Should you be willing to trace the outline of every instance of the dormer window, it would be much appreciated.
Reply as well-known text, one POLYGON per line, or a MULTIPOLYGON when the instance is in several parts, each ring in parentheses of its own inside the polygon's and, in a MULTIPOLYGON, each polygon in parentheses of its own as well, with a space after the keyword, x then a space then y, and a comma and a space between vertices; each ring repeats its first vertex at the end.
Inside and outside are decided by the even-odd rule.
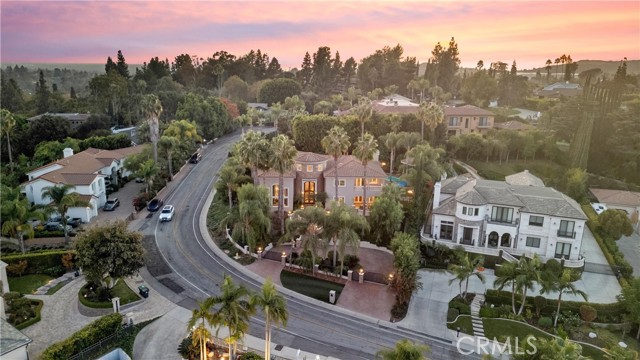
POLYGON ((296 164, 296 170, 298 171, 302 171, 302 164, 296 164))
POLYGON ((323 168, 322 164, 318 164, 317 167, 316 166, 318 172, 322 171, 323 169, 323 168))
POLYGON ((313 165, 307 165, 306 170, 306 172, 313 172, 313 165))

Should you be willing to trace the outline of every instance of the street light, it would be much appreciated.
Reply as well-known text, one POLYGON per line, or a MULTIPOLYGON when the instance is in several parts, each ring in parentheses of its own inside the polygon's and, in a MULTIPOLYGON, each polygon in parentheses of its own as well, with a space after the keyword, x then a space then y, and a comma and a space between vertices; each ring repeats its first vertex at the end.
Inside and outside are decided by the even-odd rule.
POLYGON ((258 260, 260 260, 261 259, 262 249, 261 247, 258 247, 257 252, 258 256, 258 260))

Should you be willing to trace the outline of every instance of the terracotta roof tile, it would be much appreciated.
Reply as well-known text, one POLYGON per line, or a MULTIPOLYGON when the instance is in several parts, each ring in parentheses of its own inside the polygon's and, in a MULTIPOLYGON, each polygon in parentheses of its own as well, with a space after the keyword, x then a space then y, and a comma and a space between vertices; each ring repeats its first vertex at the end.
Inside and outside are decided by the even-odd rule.
MULTIPOLYGON (((339 158, 337 166, 339 176, 354 177, 360 177, 364 176, 364 169, 362 163, 355 157, 351 155, 344 155, 339 158)), ((385 178, 387 176, 380 166, 379 162, 373 161, 369 161, 367 165, 367 177, 378 177, 385 178)), ((335 168, 333 165, 333 161, 330 161, 327 168, 324 172, 324 177, 335 176, 335 168)))
POLYGON ((331 158, 331 156, 323 154, 321 154, 310 152, 298 152, 298 153, 295 160, 296 162, 309 163, 313 163, 322 162, 327 160, 331 158))
POLYGON ((472 105, 466 105, 458 107, 445 107, 444 110, 445 116, 491 116, 495 115, 491 112, 472 105))
POLYGON ((599 202, 619 205, 636 206, 640 206, 640 192, 635 192, 619 190, 604 189, 594 188, 590 188, 590 190, 599 202))

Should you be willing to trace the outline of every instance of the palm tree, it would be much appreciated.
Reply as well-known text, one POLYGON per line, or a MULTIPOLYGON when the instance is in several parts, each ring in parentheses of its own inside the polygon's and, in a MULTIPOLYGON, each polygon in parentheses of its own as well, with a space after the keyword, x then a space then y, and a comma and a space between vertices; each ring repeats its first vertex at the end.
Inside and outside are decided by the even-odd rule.
POLYGON ((365 97, 360 97, 358 101, 358 105, 353 108, 353 112, 356 116, 361 125, 361 135, 363 139, 365 134, 364 127, 365 123, 369 121, 373 114, 373 110, 372 105, 370 100, 365 97))
POLYGON ((87 207, 92 208, 92 205, 88 201, 81 199, 79 193, 71 192, 76 186, 69 184, 61 185, 46 187, 42 189, 42 198, 49 198, 53 201, 51 205, 57 212, 61 216, 62 222, 64 228, 65 244, 69 244, 69 238, 67 226, 67 219, 66 214, 70 207, 87 207))
POLYGON ((339 126, 334 126, 321 141, 324 150, 327 154, 332 155, 334 159, 335 177, 335 193, 334 200, 338 201, 338 187, 339 183, 338 178, 338 160, 340 156, 346 153, 350 145, 349 137, 344 129, 339 126))
POLYGON ((269 197, 267 188, 250 184, 244 184, 237 190, 238 202, 237 212, 234 215, 232 221, 234 222, 232 236, 234 240, 242 244, 247 244, 252 251, 256 246, 269 232, 271 228, 271 220, 269 216, 270 206, 269 197))
POLYGON ((148 159, 142 163, 136 173, 137 177, 144 179, 145 185, 145 192, 149 192, 153 177, 158 173, 158 169, 156 165, 156 162, 151 159, 148 159))
POLYGON ((554 327, 556 327, 560 310, 562 298, 563 294, 579 295, 586 301, 588 301, 588 296, 584 291, 580 290, 576 287, 574 282, 580 278, 580 275, 570 269, 565 268, 559 276, 556 274, 548 274, 545 280, 541 282, 542 287, 541 292, 543 294, 553 292, 558 292, 557 308, 554 320, 554 327))
POLYGON ((399 141, 399 146, 401 146, 406 150, 404 151, 408 152, 414 147, 421 143, 422 139, 421 139, 420 135, 415 132, 401 132, 398 134, 400 138, 399 141))
POLYGON ((418 116, 421 121, 421 136, 424 141, 424 126, 426 125, 430 130, 430 142, 432 146, 435 146, 435 129, 438 125, 444 121, 444 113, 441 107, 433 102, 428 105, 425 101, 420 105, 420 109, 418 113, 418 116))
POLYGON ((542 264, 540 259, 536 254, 532 259, 522 256, 517 263, 517 269, 518 275, 516 276, 515 283, 516 289, 521 290, 521 305, 516 315, 520 315, 523 311, 526 300, 527 291, 533 288, 533 284, 541 282, 541 274, 542 264))
POLYGON ((420 102, 423 102, 424 100, 424 93, 430 86, 430 84, 428 80, 424 78, 419 78, 416 85, 418 90, 420 90, 420 102))
POLYGON ((280 221, 280 231, 282 235, 285 231, 284 218, 284 173, 292 169, 295 163, 297 152, 293 141, 284 134, 280 134, 273 138, 270 145, 273 156, 271 159, 271 166, 279 173, 278 184, 278 214, 280 221))
POLYGON ((315 271, 315 262, 318 251, 325 247, 325 241, 319 236, 324 233, 324 228, 326 220, 326 214, 324 210, 315 206, 311 206, 296 211, 288 220, 287 225, 287 235, 283 238, 294 238, 298 236, 302 236, 303 249, 311 252, 313 271, 315 271))
POLYGON ((356 143, 356 147, 354 151, 354 155, 360 160, 363 166, 363 215, 366 216, 367 199, 366 195, 367 185, 367 166, 369 161, 372 160, 374 155, 377 150, 377 142, 374 137, 370 133, 366 133, 361 140, 356 143))
POLYGON ((389 174, 392 175, 394 168, 394 162, 397 148, 400 143, 401 139, 400 135, 392 132, 384 135, 383 140, 385 145, 390 153, 390 163, 389 174))
POLYGON ((456 276, 448 281, 450 286, 454 280, 459 280, 460 296, 462 300, 466 299, 466 295, 468 291, 469 278, 476 276, 484 285, 485 277, 480 271, 479 273, 478 268, 482 263, 481 257, 465 253, 464 256, 458 256, 459 264, 450 264, 449 270, 456 276), (465 281, 465 289, 463 294, 462 290, 462 282, 465 281))
POLYGON ((268 146, 267 140, 265 138, 261 133, 251 130, 245 134, 242 140, 237 143, 236 147, 237 153, 243 164, 251 168, 251 174, 255 185, 257 178, 257 173, 259 168, 264 165, 266 159, 269 159, 265 155, 265 151, 268 146))
POLYGON ((547 81, 549 80, 550 76, 550 74, 552 66, 552 61, 549 59, 548 59, 545 64, 546 65, 545 68, 547 72, 547 81))
POLYGON ((177 138, 170 136, 163 135, 159 141, 160 147, 164 149, 166 153, 167 157, 168 164, 169 180, 172 180, 173 175, 173 171, 172 156, 174 151, 179 144, 179 142, 177 138))
POLYGON ((1 205, 2 209, 2 226, 1 231, 3 235, 14 237, 18 239, 23 255, 25 252, 24 235, 28 236, 30 239, 34 237, 34 230, 29 220, 34 219, 45 221, 46 215, 43 209, 33 206, 27 199, 20 196, 12 200, 7 200, 6 195, 6 191, 7 187, 3 186, 2 194, 3 198, 1 205))
POLYGON ((238 169, 238 168, 231 165, 227 164, 221 170, 219 174, 218 181, 223 184, 227 190, 229 209, 232 209, 233 205, 233 200, 232 195, 234 190, 236 190, 239 184, 249 178, 242 173, 242 169, 238 169))
POLYGON ((250 317, 254 311, 249 290, 242 285, 238 286, 234 285, 230 276, 225 274, 220 290, 221 294, 213 298, 213 303, 221 306, 213 315, 220 323, 228 328, 229 334, 227 341, 229 345, 229 349, 230 359, 235 359, 237 347, 237 341, 242 339, 248 330, 250 317))
POLYGON ((253 295, 251 301, 253 306, 261 309, 265 317, 265 359, 270 359, 271 329, 272 324, 285 327, 288 320, 288 312, 286 306, 286 302, 283 296, 278 293, 271 279, 267 279, 264 283, 259 293, 253 295))
POLYGON ((13 165, 12 154, 11 141, 10 141, 16 126, 16 122, 14 117, 12 113, 5 109, 0 109, 0 130, 2 134, 6 136, 7 142, 7 151, 9 159, 10 167, 10 171, 13 172, 13 165))
POLYGON ((413 343, 407 339, 402 339, 396 343, 394 349, 384 349, 377 352, 375 359, 378 360, 427 360, 425 353, 430 352, 430 348, 426 345, 413 343))
POLYGON ((157 144, 159 140, 159 118, 163 110, 162 104, 161 103, 157 96, 153 94, 149 94, 144 96, 142 103, 142 107, 143 111, 146 115, 149 126, 150 136, 150 140, 153 145, 153 152, 154 160, 157 164, 158 157, 157 148, 157 144))
POLYGON ((338 251, 340 254, 340 259, 341 263, 340 270, 341 275, 343 270, 343 265, 347 247, 358 248, 360 243, 360 238, 358 231, 366 230, 369 226, 365 217, 356 213, 354 208, 343 204, 335 203, 330 206, 331 209, 326 222, 327 234, 334 240, 333 261, 333 266, 336 266, 338 251))
POLYGON ((556 65, 555 69, 556 69, 555 73, 556 71, 555 77, 557 80, 558 69, 558 65, 560 62, 561 61, 560 58, 556 58, 554 61, 555 66, 556 65))
POLYGON ((198 308, 192 310, 192 315, 187 324, 187 331, 192 332, 193 346, 199 346, 200 350, 200 360, 207 360, 207 348, 206 343, 211 336, 211 332, 207 329, 207 325, 215 328, 218 326, 219 322, 211 311, 214 304, 214 298, 208 298, 203 301, 198 303, 198 308))
POLYGON ((500 291, 507 286, 511 286, 512 310, 515 315, 516 311, 515 301, 516 287, 516 278, 518 274, 517 264, 512 262, 506 262, 495 272, 496 278, 493 285, 495 287, 500 291))
POLYGON ((536 360, 540 359, 551 360, 563 360, 567 359, 576 360, 586 360, 591 358, 582 355, 582 345, 564 338, 556 337, 555 336, 550 338, 536 337, 520 342, 525 345, 521 350, 513 354, 512 358, 518 360, 536 360))

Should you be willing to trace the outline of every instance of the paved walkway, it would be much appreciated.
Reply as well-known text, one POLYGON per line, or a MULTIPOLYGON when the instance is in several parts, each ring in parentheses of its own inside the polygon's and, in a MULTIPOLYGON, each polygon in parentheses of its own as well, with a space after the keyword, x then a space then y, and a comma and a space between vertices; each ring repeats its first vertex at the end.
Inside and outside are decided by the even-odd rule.
MULTIPOLYGON (((459 160, 454 160, 456 159, 452 160, 457 164, 465 169, 470 175, 476 179, 484 179, 477 173, 476 169, 465 163, 459 160)), ((463 174, 459 174, 457 175, 461 175, 463 174)))
POLYGON ((636 277, 640 277, 640 234, 634 232, 630 237, 623 236, 616 242, 621 252, 624 254, 625 258, 633 268, 633 275, 636 277))

